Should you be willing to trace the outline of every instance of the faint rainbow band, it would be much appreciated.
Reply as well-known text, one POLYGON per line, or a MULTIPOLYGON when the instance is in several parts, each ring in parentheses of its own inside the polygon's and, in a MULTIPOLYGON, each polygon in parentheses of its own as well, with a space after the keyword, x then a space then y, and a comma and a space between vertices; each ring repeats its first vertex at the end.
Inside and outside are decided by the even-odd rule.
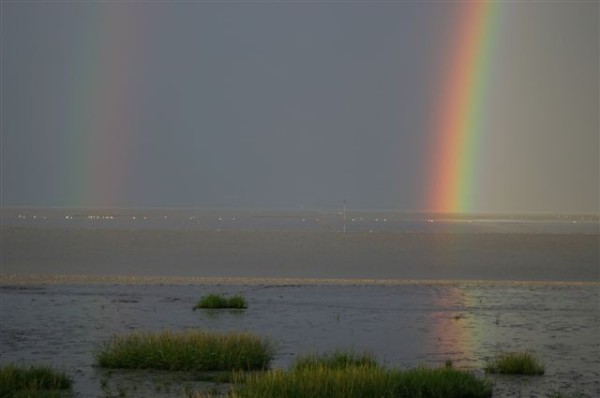
POLYGON ((135 85, 132 81, 136 74, 135 55, 130 53, 135 49, 133 30, 140 30, 140 22, 135 17, 135 9, 130 3, 95 3, 89 7, 82 7, 76 11, 86 14, 85 21, 70 72, 69 107, 66 111, 69 122, 65 145, 66 156, 63 160, 61 174, 65 180, 60 184, 64 189, 65 204, 70 206, 93 207, 115 207, 126 196, 132 168, 136 155, 133 149, 134 136, 140 133, 134 117, 130 114, 135 85))

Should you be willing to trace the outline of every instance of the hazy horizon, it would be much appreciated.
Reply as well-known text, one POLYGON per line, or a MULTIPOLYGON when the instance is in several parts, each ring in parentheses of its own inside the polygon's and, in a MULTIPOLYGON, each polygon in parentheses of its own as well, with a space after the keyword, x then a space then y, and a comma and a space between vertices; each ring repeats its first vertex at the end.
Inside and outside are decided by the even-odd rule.
MULTIPOLYGON (((37 212, 46 210, 51 211, 83 211, 85 215, 104 214, 108 212, 126 212, 141 213, 146 212, 209 213, 256 213, 290 215, 307 213, 314 213, 342 215, 344 210, 343 205, 336 207, 308 208, 276 207, 267 208, 253 207, 205 207, 183 206, 179 207, 151 206, 130 207, 126 206, 116 207, 63 206, 38 206, 4 205, 0 209, 6 211, 15 211, 19 210, 37 212)), ((600 222, 600 213, 586 212, 557 213, 549 212, 458 212, 420 211, 396 209, 364 208, 354 208, 346 205, 346 214, 388 214, 411 217, 422 215, 427 218, 431 216, 454 219, 479 219, 489 217, 500 220, 513 218, 518 219, 551 219, 558 220, 563 219, 569 223, 573 218, 585 220, 587 222, 600 222)))

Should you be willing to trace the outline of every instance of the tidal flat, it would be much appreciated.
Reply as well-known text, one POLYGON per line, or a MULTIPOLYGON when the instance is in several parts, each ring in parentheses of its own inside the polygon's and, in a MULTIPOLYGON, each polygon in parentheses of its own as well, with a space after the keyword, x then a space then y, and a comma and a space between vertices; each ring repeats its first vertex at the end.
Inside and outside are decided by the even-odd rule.
POLYGON ((432 214, 349 213, 346 226, 339 213, 197 212, 190 210, 10 209, 0 211, 1 266, 0 271, 0 364, 51 365, 73 377, 73 397, 185 397, 199 391, 228 392, 232 378, 212 373, 102 368, 95 361, 98 349, 115 335, 193 331, 249 333, 269 339, 275 348, 270 368, 288 370, 300 356, 344 350, 369 353, 387 369, 447 366, 474 372, 476 376, 493 382, 493 397, 600 397, 600 334, 598 305, 600 294, 598 235, 600 230, 597 216, 507 217, 450 217, 432 214), (532 352, 545 366, 543 376, 521 376, 484 373, 488 362, 503 352, 532 352), (213 293, 229 297, 240 295, 247 301, 247 309, 192 310, 200 298, 213 293))
POLYGON ((203 281, 181 278, 170 284, 168 279, 102 278, 60 277, 60 283, 40 277, 4 277, 0 278, 0 363, 41 364, 58 366, 74 378, 73 395, 79 397, 128 396, 180 397, 196 391, 227 391, 229 385, 208 380, 205 374, 139 370, 108 370, 96 366, 94 356, 100 345, 115 335, 141 331, 148 332, 198 330, 218 332, 249 332, 272 339, 277 345, 271 368, 288 369, 298 356, 344 349, 370 353, 387 367, 405 369, 423 365, 437 367, 451 360, 454 367, 473 371, 478 376, 493 381, 493 397, 546 397, 558 392, 566 394, 579 392, 591 397, 600 396, 600 330, 598 306, 600 287, 597 283, 437 281, 409 281, 343 280, 267 279, 216 279, 203 281), (484 365, 500 351, 532 351, 547 365, 543 376, 485 375, 484 365), (229 295, 243 295, 248 301, 248 310, 192 311, 198 297, 214 292, 229 295))

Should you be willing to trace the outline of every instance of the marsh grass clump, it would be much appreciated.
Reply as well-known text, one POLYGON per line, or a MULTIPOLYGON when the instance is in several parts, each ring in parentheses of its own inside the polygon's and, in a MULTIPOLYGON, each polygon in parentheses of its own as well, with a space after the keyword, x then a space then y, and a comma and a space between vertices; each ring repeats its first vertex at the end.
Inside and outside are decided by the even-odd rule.
POLYGON ((273 398, 277 397, 298 398, 318 397, 324 398, 385 397, 394 398, 399 397, 442 398, 491 398, 492 388, 487 381, 479 379, 468 372, 446 367, 438 368, 428 368, 422 367, 404 371, 387 369, 377 363, 371 355, 367 354, 346 353, 338 351, 331 354, 300 357, 288 371, 279 370, 243 376, 231 393, 232 398, 273 398))
POLYGON ((311 354, 303 356, 299 356, 294 363, 293 368, 296 370, 306 368, 316 368, 323 367, 331 369, 344 369, 351 367, 371 366, 375 367, 379 366, 374 356, 369 353, 359 353, 352 351, 348 351, 336 350, 331 353, 319 354, 311 354))
POLYGON ((519 375, 543 375, 545 371, 544 365, 539 358, 528 352, 504 352, 499 354, 487 363, 484 370, 488 373, 510 374, 519 375))
POLYGON ((153 369, 164 370, 207 371, 236 370, 263 370, 268 368, 274 354, 274 347, 270 340, 258 337, 249 333, 213 333, 197 331, 189 331, 178 333, 164 331, 159 333, 144 333, 140 332, 122 336, 115 336, 99 348, 96 354, 96 361, 99 366, 111 368, 153 369))
POLYGON ((63 372, 55 370, 48 366, 28 366, 7 365, 0 368, 0 397, 59 397, 63 396, 65 391, 70 389, 72 385, 72 380, 63 372))
POLYGON ((226 297, 222 295, 216 294, 211 294, 202 297, 196 304, 193 308, 194 310, 199 309, 247 309, 247 304, 245 298, 239 295, 237 295, 230 297, 226 297))
POLYGON ((443 367, 435 368, 419 367, 417 368, 399 372, 395 377, 395 392, 394 397, 451 398, 486 398, 492 396, 492 386, 488 381, 480 379, 469 372, 451 367, 443 367))
POLYGON ((324 367, 302 367, 287 371, 276 370, 263 374, 256 374, 244 377, 244 383, 233 389, 232 398, 273 398, 277 397, 298 398, 306 397, 335 398, 372 397, 386 397, 386 391, 391 391, 391 379, 384 369, 368 367, 329 368, 324 367))

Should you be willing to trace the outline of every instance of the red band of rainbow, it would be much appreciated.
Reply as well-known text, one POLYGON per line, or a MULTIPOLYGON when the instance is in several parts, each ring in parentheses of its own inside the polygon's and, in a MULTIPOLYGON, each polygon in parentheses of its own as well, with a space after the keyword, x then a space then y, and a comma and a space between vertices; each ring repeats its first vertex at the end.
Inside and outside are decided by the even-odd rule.
POLYGON ((447 59, 451 60, 440 97, 440 106, 437 112, 433 135, 434 139, 434 161, 431 165, 427 210, 439 212, 464 212, 474 210, 476 206, 473 186, 476 179, 476 157, 482 134, 484 105, 491 38, 494 28, 495 3, 490 1, 466 1, 459 4, 460 9, 454 42, 449 48, 447 59))

